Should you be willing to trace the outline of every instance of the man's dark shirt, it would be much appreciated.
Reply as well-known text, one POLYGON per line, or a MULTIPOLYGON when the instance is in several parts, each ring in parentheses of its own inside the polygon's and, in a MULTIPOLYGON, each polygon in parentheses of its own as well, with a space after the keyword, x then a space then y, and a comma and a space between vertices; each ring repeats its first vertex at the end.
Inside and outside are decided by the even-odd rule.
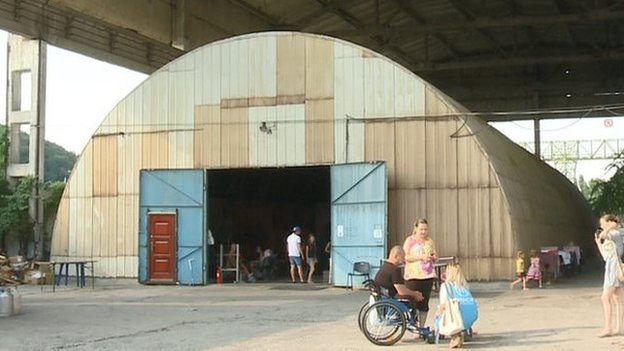
POLYGON ((382 266, 376 275, 374 280, 375 284, 388 290, 389 296, 394 297, 397 295, 397 291, 393 284, 404 284, 404 280, 402 275, 401 268, 393 264, 386 261, 382 266))

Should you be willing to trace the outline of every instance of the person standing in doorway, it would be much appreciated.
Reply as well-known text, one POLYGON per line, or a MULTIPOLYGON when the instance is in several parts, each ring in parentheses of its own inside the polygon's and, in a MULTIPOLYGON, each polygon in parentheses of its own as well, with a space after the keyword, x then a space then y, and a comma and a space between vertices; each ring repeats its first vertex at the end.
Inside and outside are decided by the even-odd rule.
POLYGON ((429 301, 434 281, 436 274, 434 264, 437 259, 437 254, 433 240, 428 236, 428 223, 426 219, 422 218, 415 221, 412 233, 405 240, 403 247, 406 254, 405 259, 405 284, 407 288, 413 291, 420 291, 424 297, 419 312, 418 321, 421 328, 425 326, 429 308, 429 301))
POLYGON ((287 249, 289 258, 290 268, 290 275, 293 283, 296 283, 295 276, 295 268, 297 268, 301 284, 304 283, 302 267, 304 257, 302 248, 300 235, 301 233, 301 227, 295 226, 292 232, 287 239, 287 249))
POLYGON ((315 268, 318 262, 317 255, 317 249, 315 237, 314 233, 310 233, 308 237, 306 248, 306 253, 305 255, 307 259, 307 263, 309 266, 309 270, 307 282, 309 284, 313 284, 312 278, 315 271, 315 268))

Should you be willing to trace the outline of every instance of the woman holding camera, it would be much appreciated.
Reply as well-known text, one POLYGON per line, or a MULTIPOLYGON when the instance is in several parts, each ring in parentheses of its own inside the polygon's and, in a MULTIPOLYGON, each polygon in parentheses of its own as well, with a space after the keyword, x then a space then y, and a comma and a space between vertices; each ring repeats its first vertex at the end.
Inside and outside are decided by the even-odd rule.
POLYGON ((604 315, 604 328, 597 336, 604 337, 615 335, 624 332, 624 299, 623 284, 618 277, 621 272, 621 257, 624 252, 624 246, 622 235, 619 230, 619 221, 617 217, 611 214, 607 214, 600 218, 600 227, 594 235, 596 244, 605 262, 605 268, 603 288, 601 299, 604 315), (616 327, 614 329, 612 321, 615 308, 616 327))

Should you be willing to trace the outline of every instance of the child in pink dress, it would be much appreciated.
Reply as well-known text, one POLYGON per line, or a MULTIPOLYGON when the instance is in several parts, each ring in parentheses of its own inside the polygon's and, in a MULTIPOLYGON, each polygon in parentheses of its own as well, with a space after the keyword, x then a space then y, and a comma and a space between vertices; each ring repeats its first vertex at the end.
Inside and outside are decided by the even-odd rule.
POLYGON ((542 288, 542 276, 540 268, 540 262, 539 253, 535 250, 531 250, 530 253, 531 258, 530 259, 530 266, 527 273, 526 280, 534 280, 538 281, 539 288, 542 288))

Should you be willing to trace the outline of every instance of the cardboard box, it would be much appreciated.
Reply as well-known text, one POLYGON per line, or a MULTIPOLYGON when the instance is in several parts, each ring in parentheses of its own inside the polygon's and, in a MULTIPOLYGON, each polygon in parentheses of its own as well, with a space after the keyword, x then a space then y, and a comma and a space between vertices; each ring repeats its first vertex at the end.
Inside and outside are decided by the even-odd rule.
POLYGON ((34 270, 30 269, 24 272, 24 278, 23 280, 25 284, 36 285, 41 285, 43 281, 44 276, 43 273, 38 270, 34 270))

